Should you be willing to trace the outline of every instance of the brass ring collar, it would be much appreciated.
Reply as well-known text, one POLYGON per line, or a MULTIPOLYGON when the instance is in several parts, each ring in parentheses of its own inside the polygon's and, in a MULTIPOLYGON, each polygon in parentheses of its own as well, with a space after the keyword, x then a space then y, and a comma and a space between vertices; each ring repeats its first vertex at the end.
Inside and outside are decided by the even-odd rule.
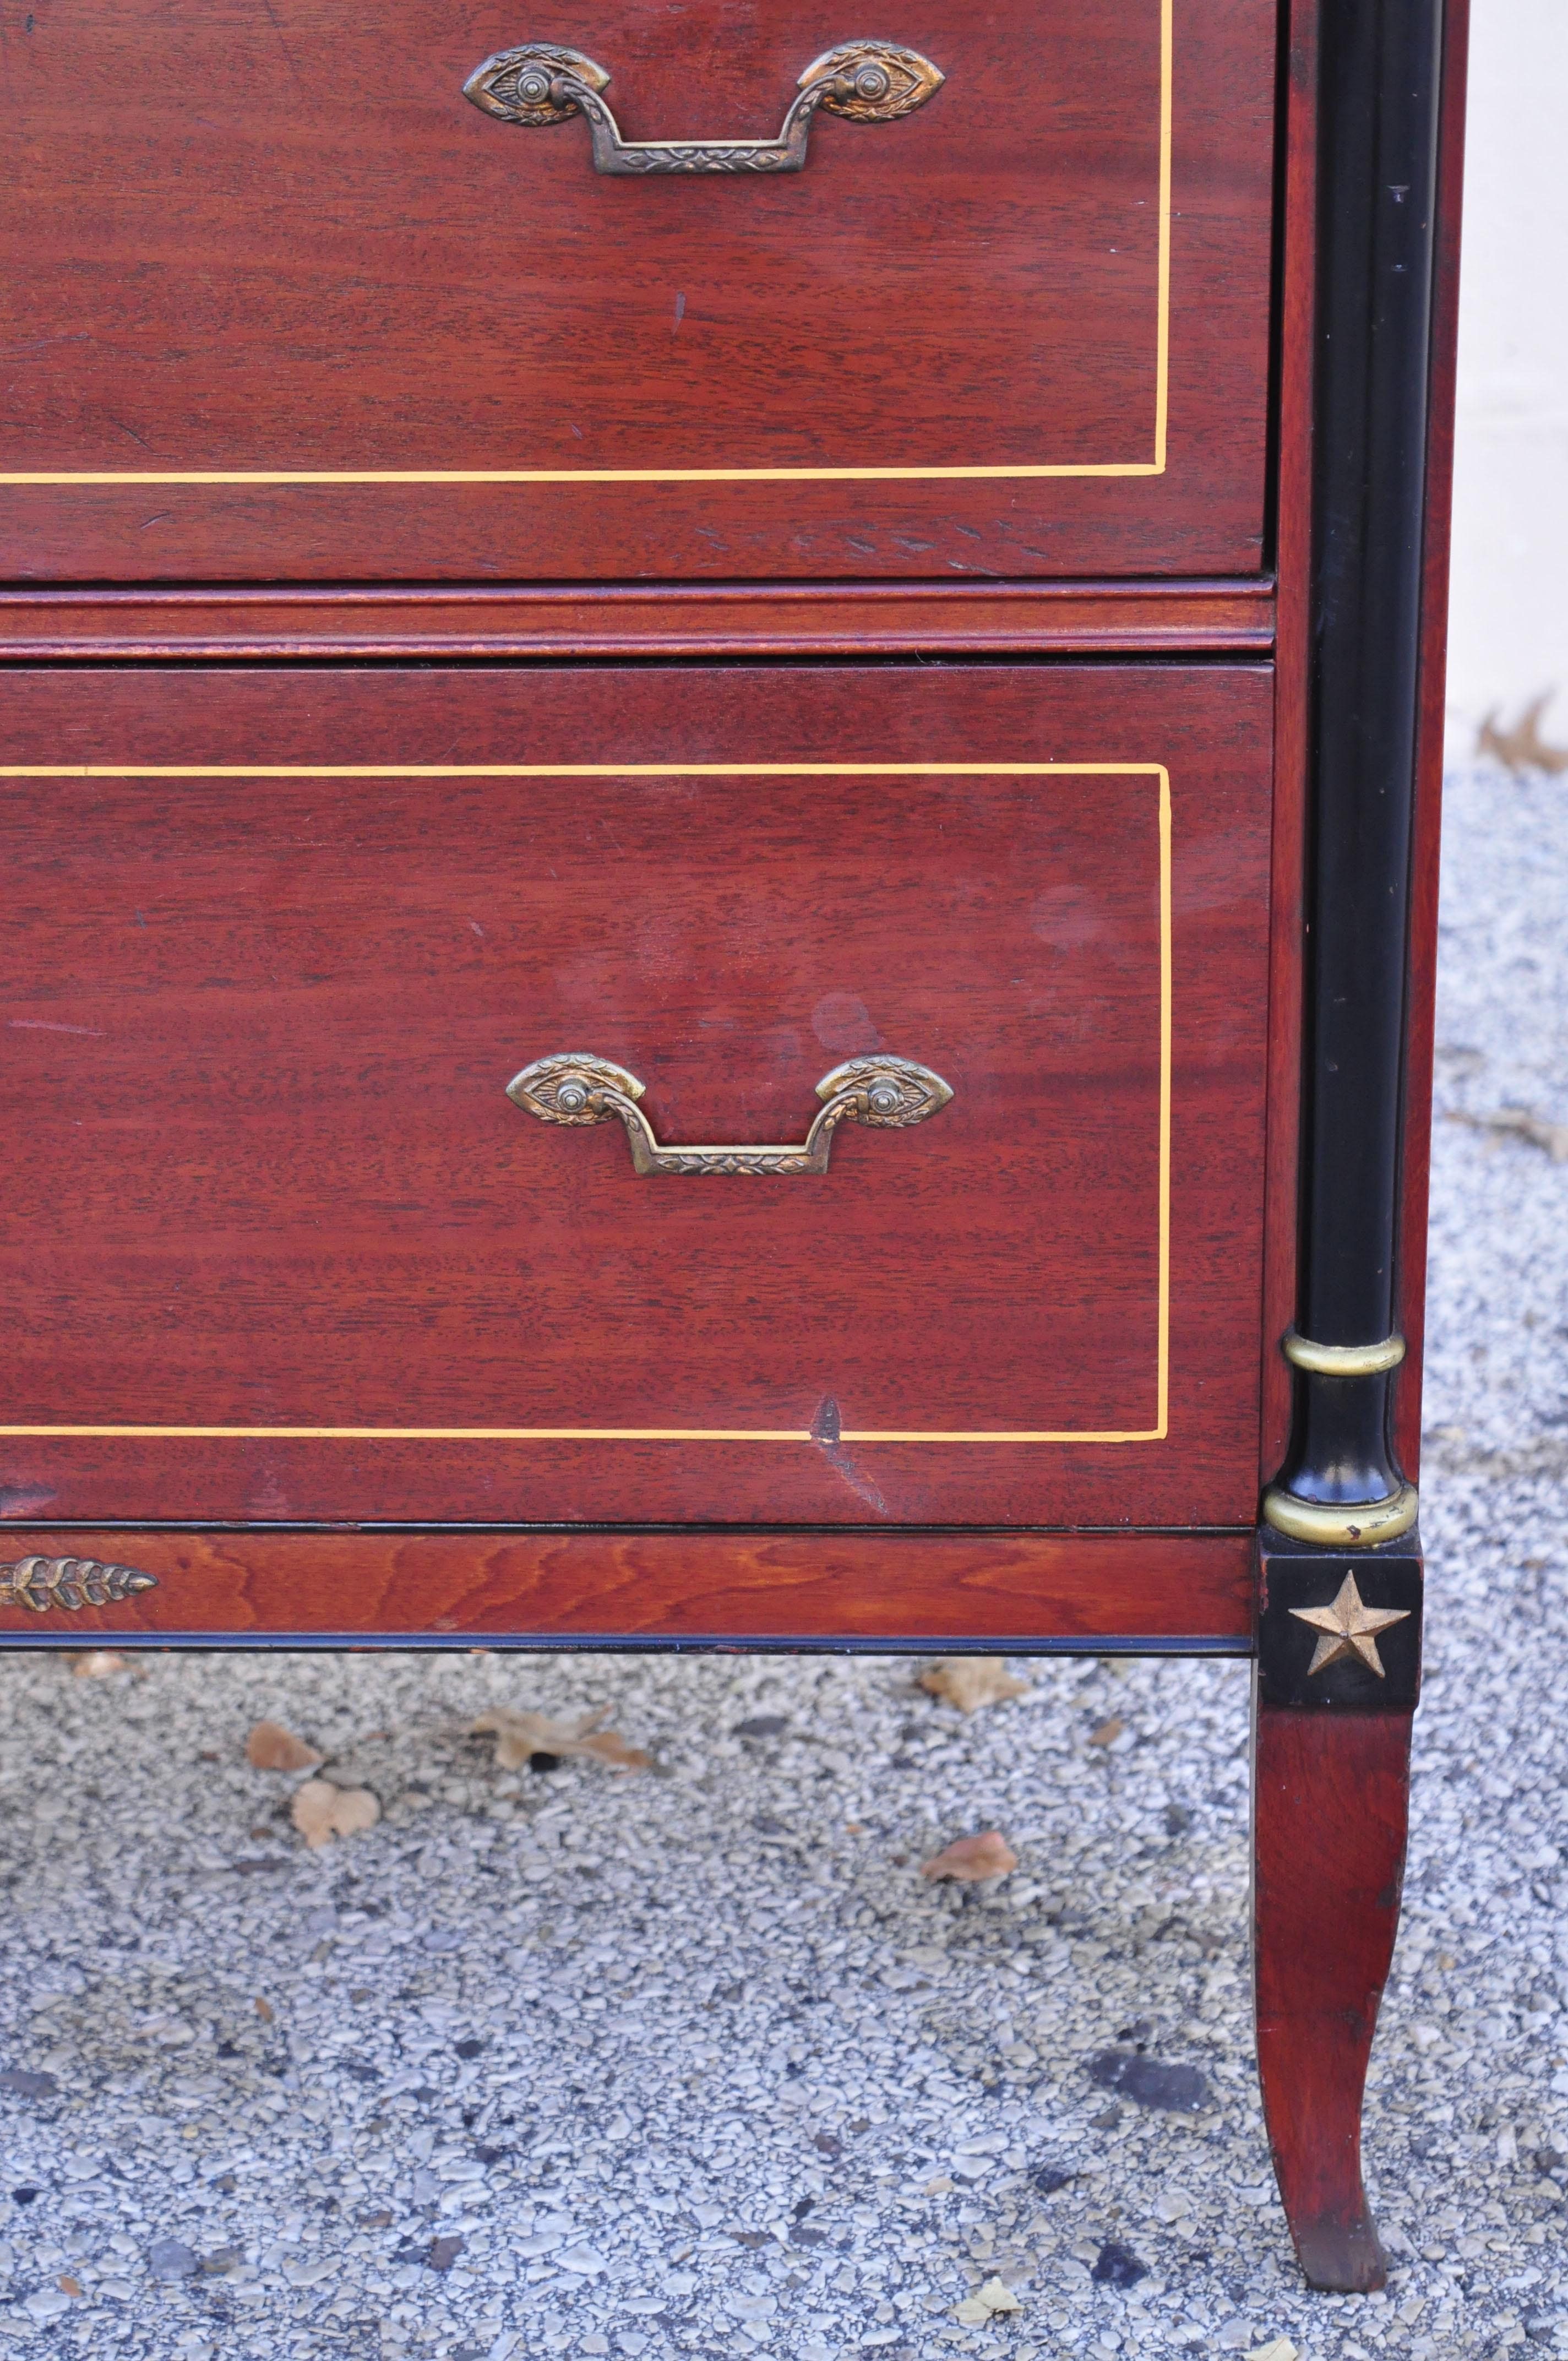
POLYGON ((1308 1372, 1340 1378, 1354 1378, 1379 1374, 1396 1367, 1406 1356, 1405 1339, 1397 1334, 1365 1345, 1332 1345, 1316 1343, 1292 1329, 1287 1331, 1280 1345, 1286 1358, 1295 1367, 1308 1372))
POLYGON ((1305 1500, 1279 1488, 1270 1488, 1263 1502, 1263 1520, 1275 1530, 1295 1539, 1330 1547, 1347 1548, 1366 1547, 1400 1537, 1413 1527, 1420 1510, 1417 1487, 1406 1483, 1382 1499, 1366 1502, 1320 1503, 1305 1500))

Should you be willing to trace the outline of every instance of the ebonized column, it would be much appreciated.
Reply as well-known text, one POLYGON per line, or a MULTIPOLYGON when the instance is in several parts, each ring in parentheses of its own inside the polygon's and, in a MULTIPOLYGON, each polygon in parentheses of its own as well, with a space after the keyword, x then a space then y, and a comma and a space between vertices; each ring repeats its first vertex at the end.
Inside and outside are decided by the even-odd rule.
POLYGON ((1300 1273, 1296 1327, 1280 1342, 1296 1375, 1292 1441, 1283 1471, 1263 1502, 1255 1724, 1255 1948, 1260 2077, 1281 2195, 1303 2268, 1314 2285, 1357 2291, 1382 2286, 1387 2268, 1362 2184, 1359 2127, 1367 2056, 1395 1937, 1406 1836, 1409 1740, 1420 1668, 1422 1591, 1414 1493, 1392 1456, 1388 1393, 1405 1347, 1395 1331, 1394 1281, 1408 972, 1442 61, 1442 0, 1321 0, 1314 361, 1307 992, 1300 1273))

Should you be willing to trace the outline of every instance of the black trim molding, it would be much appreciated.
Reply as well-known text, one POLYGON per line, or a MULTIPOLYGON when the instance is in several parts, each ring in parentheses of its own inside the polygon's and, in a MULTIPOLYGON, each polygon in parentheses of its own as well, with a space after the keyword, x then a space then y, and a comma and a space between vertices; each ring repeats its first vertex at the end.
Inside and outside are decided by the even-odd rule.
MULTIPOLYGON (((1314 392, 1307 1031, 1299 1334, 1318 1348, 1372 1347, 1391 1337, 1407 972, 1442 57, 1441 0, 1323 0, 1321 27, 1314 392)), ((1296 1366, 1293 1437, 1278 1489, 1285 1499, 1325 1509, 1396 1502, 1407 1494, 1389 1441, 1390 1368, 1351 1374, 1296 1366)))

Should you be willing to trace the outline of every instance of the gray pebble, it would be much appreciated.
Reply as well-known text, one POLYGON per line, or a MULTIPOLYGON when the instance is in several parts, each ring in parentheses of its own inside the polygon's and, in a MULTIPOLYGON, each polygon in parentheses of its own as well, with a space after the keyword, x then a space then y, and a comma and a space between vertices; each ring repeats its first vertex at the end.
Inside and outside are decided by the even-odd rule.
POLYGON ((146 2252, 148 2269, 155 2278, 170 2282, 192 2277, 200 2268, 197 2257, 191 2247, 176 2238, 163 2237, 154 2242, 146 2252))
POLYGON ((1102 2246, 1091 2272, 1091 2279, 1098 2283, 1116 2288, 1129 2288, 1148 2275, 1148 2267, 1128 2247, 1118 2240, 1108 2240, 1102 2246))
POLYGON ((1099 2052, 1088 2061, 1089 2077, 1097 2086, 1119 2092, 1142 2107, 1174 2113, 1200 2114, 1212 2103, 1210 2087, 1201 2072, 1188 2065, 1168 2063, 1135 2051, 1112 2048, 1099 2052))
POLYGON ((49 2073, 14 2068, 0 2069, 0 2090, 28 2098, 49 2098, 57 2095, 59 2087, 56 2078, 49 2073))

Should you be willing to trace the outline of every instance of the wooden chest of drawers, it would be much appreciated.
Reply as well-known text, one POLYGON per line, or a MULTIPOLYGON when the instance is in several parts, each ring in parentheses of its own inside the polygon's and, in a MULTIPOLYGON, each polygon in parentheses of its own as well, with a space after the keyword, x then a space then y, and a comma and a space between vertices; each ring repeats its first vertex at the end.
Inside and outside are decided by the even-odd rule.
POLYGON ((1421 1619, 1415 1470, 1463 13, 1456 0, 914 1, 887 40, 819 12, 617 9, 554 46, 498 7, 247 10, 93 0, 14 39, 5 108, 21 159, 3 211, 12 329, 0 479, 11 559, 0 602, 7 1353, 0 1425, 5 1643, 318 1642, 1226 1652, 1255 1658, 1259 2058, 1283 2195, 1305 2269, 1326 2287, 1382 2283, 1357 2162, 1361 2085, 1395 1923, 1421 1619))

